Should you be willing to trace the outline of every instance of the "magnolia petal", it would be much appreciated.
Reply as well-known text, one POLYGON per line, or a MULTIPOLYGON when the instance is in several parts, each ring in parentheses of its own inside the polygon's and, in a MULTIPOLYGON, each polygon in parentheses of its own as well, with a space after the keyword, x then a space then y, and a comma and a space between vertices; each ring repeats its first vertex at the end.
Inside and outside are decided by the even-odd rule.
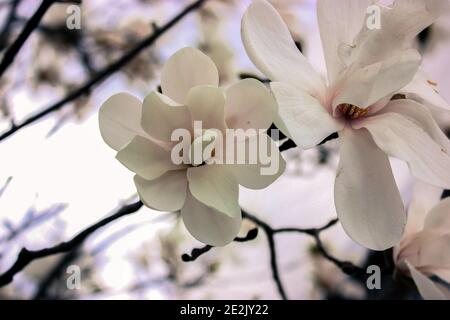
POLYGON ((137 175, 133 178, 141 201, 148 207, 160 211, 174 212, 180 210, 183 206, 186 198, 187 182, 186 171, 184 170, 168 171, 160 177, 154 180, 147 180, 137 175))
POLYGON ((389 103, 380 113, 381 114, 393 112, 393 113, 397 113, 405 117, 409 120, 417 124, 421 128, 439 145, 446 150, 450 150, 450 141, 447 137, 442 131, 439 126, 434 119, 431 113, 427 108, 420 104, 416 102, 411 100, 402 99, 400 100, 395 100, 389 103))
POLYGON ((450 268, 450 234, 448 234, 441 236, 437 234, 434 230, 430 230, 418 233, 402 251, 401 255, 402 259, 410 261, 415 266, 422 269, 423 268, 450 268))
POLYGON ((401 54, 382 61, 352 71, 347 77, 343 86, 338 89, 338 94, 333 102, 333 109, 342 104, 350 104, 362 108, 367 108, 382 99, 397 92, 411 81, 416 73, 420 64, 421 58, 420 54, 415 49, 405 51, 401 54))
POLYGON ((352 53, 352 63, 358 66, 365 66, 382 61, 398 54, 403 51, 405 47, 411 47, 412 41, 420 32, 433 23, 441 14, 448 9, 448 0, 396 0, 392 8, 388 8, 380 6, 381 12, 381 28, 369 28, 369 24, 363 24, 363 29, 356 39, 352 53))
POLYGON ((121 149, 126 145, 137 135, 145 135, 140 125, 142 103, 138 98, 126 93, 120 93, 110 97, 106 102, 104 102, 99 111, 99 122, 100 132, 105 142, 112 148, 117 151, 121 149))
POLYGON ((296 144, 301 148, 306 149, 313 148, 331 134, 343 129, 344 123, 340 122, 331 116, 318 100, 307 93, 287 84, 276 82, 272 82, 271 87, 279 106, 279 115, 288 130, 290 135, 296 144))
POLYGON ((202 129, 216 129, 223 132, 226 130, 225 115, 224 109, 226 98, 223 90, 219 88, 210 86, 197 86, 189 91, 186 101, 186 103, 190 112, 192 121, 202 121, 202 129))
POLYGON ((243 44, 249 57, 258 69, 269 78, 274 81, 286 82, 314 95, 321 95, 324 91, 324 84, 320 76, 309 63, 297 48, 285 23, 276 10, 267 1, 259 0, 255 0, 248 8, 243 16, 241 32, 243 44))
POLYGON ((242 223, 242 216, 240 212, 234 219, 208 206, 199 201, 188 191, 183 208, 181 210, 181 215, 184 223, 187 229, 191 234, 195 238, 199 241, 212 246, 224 246, 233 241, 238 234, 242 223))
POLYGON ((152 141, 139 136, 137 136, 125 147, 119 151, 116 157, 120 162, 130 170, 147 180, 152 180, 161 176, 165 173, 170 170, 180 169, 182 167, 174 165, 171 159, 171 155, 169 151, 152 141))
POLYGON ((406 263, 410 271, 412 277, 420 293, 424 299, 429 300, 445 300, 445 296, 442 291, 438 288, 434 282, 418 270, 410 263, 407 260, 406 263))
POLYGON ((406 98, 416 101, 428 107, 446 110, 450 112, 450 104, 445 101, 443 97, 437 92, 438 88, 436 84, 429 80, 427 78, 423 72, 419 71, 414 78, 412 82, 405 87, 399 91, 399 93, 405 95, 406 98))
POLYGON ((389 155, 407 162, 413 175, 424 182, 444 188, 450 187, 450 157, 447 150, 434 141, 426 131, 415 122, 398 113, 387 113, 368 118, 354 125, 354 128, 358 129, 363 127, 369 130, 376 144, 389 155))
POLYGON ((238 202, 239 196, 239 186, 233 175, 226 166, 220 165, 204 165, 202 166, 188 169, 187 175, 189 183, 189 190, 196 199, 206 205, 232 218, 237 217, 242 213, 238 202))
POLYGON ((226 91, 225 117, 228 128, 233 129, 259 129, 264 130, 269 128, 274 121, 277 113, 277 106, 275 101, 269 90, 261 82, 254 79, 245 79, 229 87, 226 91))
POLYGON ((282 175, 286 167, 286 163, 273 140, 265 134, 259 134, 261 135, 249 137, 243 141, 239 141, 240 144, 244 144, 243 148, 246 148, 247 159, 249 159, 249 150, 252 143, 248 140, 255 140, 258 147, 255 151, 258 155, 257 160, 255 164, 231 164, 229 167, 239 184, 244 187, 255 190, 264 189, 270 185, 282 175), (264 149, 260 147, 264 145, 264 149))
POLYGON ((450 233, 450 197, 443 200, 430 211, 425 220, 424 228, 431 231, 432 229, 436 233, 443 234, 450 233))
POLYGON ((341 158, 335 184, 335 203, 339 219, 348 235, 363 246, 373 250, 385 250, 397 244, 401 239, 406 222, 406 215, 400 194, 395 182, 388 158, 375 144, 367 131, 363 130, 356 131, 351 129, 345 129, 341 135, 341 158))
POLYGON ((163 141, 170 142, 172 134, 176 129, 186 129, 191 130, 191 125, 192 127, 189 111, 187 107, 178 105, 171 101, 166 97, 156 92, 151 92, 144 100, 142 108, 142 115, 141 124, 143 129, 152 137, 163 141))
POLYGON ((191 88, 201 85, 205 85, 218 86, 219 82, 219 77, 217 68, 212 60, 200 51, 195 48, 187 47, 178 51, 173 55, 169 59, 165 64, 162 70, 161 79, 161 84, 162 92, 169 97, 180 104, 184 104, 186 96, 191 88))
POLYGON ((348 0, 344 1, 328 0, 319 0, 317 3, 317 12, 321 38, 328 72, 329 83, 332 84, 340 77, 347 66, 347 63, 350 57, 344 57, 338 53, 347 52, 350 50, 341 50, 342 46, 351 48, 354 43, 355 38, 361 30, 365 22, 367 9, 373 2, 373 0, 348 0))
POLYGON ((404 239, 402 242, 406 239, 423 230, 426 217, 430 211, 440 199, 442 194, 442 189, 440 188, 429 185, 417 180, 414 185, 410 204, 408 210, 408 220, 407 225, 405 230, 404 239))

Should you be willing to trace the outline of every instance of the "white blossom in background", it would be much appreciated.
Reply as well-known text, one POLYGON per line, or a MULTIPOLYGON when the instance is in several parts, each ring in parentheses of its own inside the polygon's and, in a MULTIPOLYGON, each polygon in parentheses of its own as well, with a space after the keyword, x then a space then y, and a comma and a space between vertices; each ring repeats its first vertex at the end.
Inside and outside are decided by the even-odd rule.
MULTIPOLYGON (((306 149, 314 147, 334 132, 339 132, 341 157, 335 184, 335 205, 340 220, 348 235, 357 242, 372 250, 384 250, 400 242, 406 222, 406 214, 402 200, 394 179, 388 156, 392 156, 407 162, 414 176, 428 183, 445 188, 450 186, 450 143, 435 122, 428 108, 428 100, 436 100, 436 93, 427 81, 418 81, 418 85, 408 92, 410 100, 397 94, 411 82, 417 73, 421 59, 420 55, 410 44, 417 34, 435 21, 448 4, 447 0, 417 1, 397 0, 392 7, 381 6, 381 29, 370 30, 365 22, 367 8, 374 3, 370 0, 319 0, 317 4, 318 19, 328 74, 328 83, 321 77, 298 50, 283 20, 274 8, 266 1, 257 0, 250 5, 242 19, 242 38, 248 55, 257 68, 273 81, 271 87, 279 106, 279 117, 276 122, 278 128, 295 141, 299 147, 306 149)), ((450 108, 440 103, 441 108, 450 108)))
POLYGON ((443 200, 438 203, 442 190, 419 184, 416 188, 413 200, 408 211, 409 217, 408 224, 403 239, 394 249, 394 260, 398 270, 403 273, 411 277, 414 281, 421 295, 426 299, 437 300, 450 299, 450 288, 448 284, 450 283, 450 198, 443 200), (443 283, 447 282, 447 286, 443 283))
MULTIPOLYGON (((258 164, 246 165, 212 164, 197 166, 186 164, 175 164, 171 158, 172 148, 179 142, 172 142, 171 136, 175 130, 183 128, 193 132, 193 121, 202 121, 203 129, 218 129, 223 133, 228 129, 260 129, 265 130, 273 123, 277 110, 276 103, 269 91, 263 84, 255 80, 243 80, 224 90, 218 87, 219 79, 217 68, 209 57, 194 48, 184 48, 175 53, 164 65, 161 77, 161 86, 163 94, 152 92, 142 101, 125 93, 114 95, 104 103, 99 112, 99 119, 101 134, 107 144, 118 152, 117 159, 130 170, 136 173, 135 182, 140 198, 146 206, 156 210, 173 212, 180 211, 184 223, 191 234, 199 241, 216 246, 222 246, 232 241, 239 232, 242 220, 241 211, 238 201, 239 185, 252 189, 261 189, 267 187, 281 175, 286 165, 272 139, 268 139, 270 152, 277 157, 279 164, 277 172, 272 175, 261 175, 261 170, 265 165, 258 156, 258 164)), ((260 139, 258 134, 248 139, 260 139)), ((192 142, 193 147, 198 143, 196 139, 192 142)))

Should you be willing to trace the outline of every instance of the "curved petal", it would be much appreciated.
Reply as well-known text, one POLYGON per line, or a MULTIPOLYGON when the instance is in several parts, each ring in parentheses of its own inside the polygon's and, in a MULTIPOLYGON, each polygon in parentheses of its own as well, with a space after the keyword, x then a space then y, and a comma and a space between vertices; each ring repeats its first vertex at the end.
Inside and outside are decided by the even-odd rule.
POLYGON ((394 179, 388 158, 375 144, 366 130, 359 130, 345 129, 341 135, 341 157, 335 184, 335 203, 337 212, 344 229, 351 238, 362 245, 373 250, 385 250, 397 244, 401 239, 406 222, 406 216, 401 197, 394 179))
POLYGON ((370 28, 365 23, 363 29, 356 39, 352 55, 352 62, 357 66, 365 66, 382 61, 398 54, 403 51, 405 47, 411 47, 413 39, 423 30, 434 22, 448 7, 448 0, 396 0, 392 8, 381 7, 381 29, 370 28))
POLYGON ((438 288, 434 282, 418 270, 410 263, 407 260, 406 263, 410 271, 412 277, 420 293, 424 299, 429 300, 445 300, 445 296, 443 292, 438 288))
POLYGON ((364 127, 369 130, 376 144, 389 155, 405 161, 409 164, 412 174, 417 178, 432 185, 446 188, 450 188, 450 157, 447 150, 434 141, 427 133, 426 131, 408 118, 396 113, 387 113, 365 119, 354 125, 356 129, 364 127))
POLYGON ((430 211, 425 219, 424 229, 429 230, 442 235, 448 233, 450 234, 450 197, 443 200, 430 211))
POLYGON ((186 170, 177 170, 175 171, 170 171, 164 174, 160 177, 154 180, 147 180, 137 175, 133 178, 141 201, 148 207, 160 211, 174 212, 179 210, 183 207, 186 197, 187 183, 186 170))
POLYGON ((106 102, 104 102, 99 111, 99 122, 100 132, 105 142, 112 148, 117 151, 121 149, 126 145, 137 135, 145 135, 140 125, 142 103, 138 98, 126 93, 120 93, 110 97, 106 102))
POLYGON ((286 167, 286 163, 273 140, 265 134, 261 134, 259 135, 250 137, 237 143, 243 143, 248 155, 251 144, 253 143, 248 140, 256 140, 256 144, 259 148, 253 152, 258 152, 257 163, 255 164, 231 164, 228 166, 239 184, 244 187, 255 190, 264 189, 270 185, 282 175, 286 167), (260 147, 264 145, 264 148, 260 147))
POLYGON ((147 180, 152 180, 158 178, 168 171, 183 168, 174 164, 171 160, 171 152, 152 141, 139 136, 136 136, 126 147, 119 151, 116 157, 120 162, 130 170, 147 180))
POLYGON ((238 234, 241 226, 242 220, 241 214, 233 218, 230 217, 212 208, 205 205, 199 201, 188 191, 186 198, 185 203, 181 211, 181 215, 184 223, 188 231, 199 241, 212 246, 224 246, 233 241, 238 234))
POLYGON ((413 265, 421 270, 425 268, 430 268, 439 269, 443 268, 450 269, 450 234, 440 236, 433 231, 425 231, 418 234, 408 242, 410 243, 401 250, 399 257, 400 260, 409 260, 413 265))
POLYGON ((423 72, 419 71, 414 78, 413 81, 399 91, 400 94, 404 94, 406 98, 419 102, 427 107, 441 109, 445 110, 450 111, 450 104, 443 99, 440 95, 437 90, 438 90, 437 84, 436 84, 429 80, 427 78, 423 72))
POLYGON ((439 126, 434 119, 431 113, 427 108, 420 104, 414 101, 405 99, 391 101, 380 113, 381 114, 387 113, 391 112, 399 114, 413 122, 421 128, 439 145, 446 150, 450 150, 450 141, 447 137, 442 131, 439 126))
POLYGON ((362 29, 365 22, 366 14, 368 7, 375 1, 371 0, 348 0, 344 1, 328 0, 319 0, 317 3, 317 12, 321 39, 327 66, 329 82, 332 84, 341 76, 343 71, 348 67, 349 57, 343 56, 346 50, 340 49, 343 47, 350 48, 353 46, 355 38, 362 29))
POLYGON ((169 97, 180 104, 184 104, 186 95, 191 88, 201 85, 207 85, 218 86, 219 82, 219 77, 217 68, 212 60, 200 51, 194 48, 187 47, 178 51, 173 55, 169 59, 165 64, 162 70, 161 79, 161 84, 162 92, 169 97))
POLYGON ((171 142, 171 134, 177 129, 186 129, 191 130, 192 125, 188 108, 184 106, 178 105, 172 102, 166 97, 156 92, 151 92, 144 100, 142 108, 142 115, 141 124, 143 129, 152 137, 162 141, 171 142))
POLYGON ((186 104, 190 112, 192 121, 202 121, 202 129, 216 129, 223 132, 226 130, 225 115, 224 109, 226 98, 223 90, 220 88, 209 86, 197 86, 189 91, 186 101, 186 104))
POLYGON ((241 211, 238 200, 239 198, 239 186, 235 178, 226 166, 220 165, 204 165, 202 166, 188 169, 187 175, 189 183, 189 190, 194 197, 205 205, 211 207, 232 218, 238 217, 241 213, 241 211))
POLYGON ((413 190, 412 199, 409 205, 408 212, 408 220, 405 232, 403 241, 408 241, 408 238, 422 231, 424 227, 425 220, 427 215, 430 211, 440 199, 443 192, 441 188, 435 187, 416 180, 413 190))
POLYGON ((412 80, 420 65, 421 57, 417 50, 412 49, 403 52, 399 55, 391 57, 388 59, 360 68, 354 70, 348 75, 342 87, 338 88, 338 94, 333 102, 334 111, 339 104, 350 104, 362 108, 367 108, 386 97, 393 94, 405 86, 412 80))
POLYGON ((246 130, 250 128, 264 130, 269 128, 274 121, 277 113, 277 106, 275 101, 269 90, 261 82, 254 79, 246 79, 238 82, 227 89, 226 92, 225 117, 228 128, 233 129, 242 129, 246 130))
POLYGON ((324 94, 324 84, 320 76, 301 53, 296 46, 284 21, 275 9, 267 1, 261 0, 255 0, 248 8, 243 17, 241 29, 242 40, 247 53, 252 61, 259 70, 273 81, 286 82, 316 96, 324 94))
POLYGON ((331 134, 343 129, 344 123, 332 117, 325 109, 318 100, 307 93, 287 84, 275 82, 270 84, 279 107, 279 116, 288 130, 290 135, 296 144, 301 148, 306 149, 313 148, 331 134))

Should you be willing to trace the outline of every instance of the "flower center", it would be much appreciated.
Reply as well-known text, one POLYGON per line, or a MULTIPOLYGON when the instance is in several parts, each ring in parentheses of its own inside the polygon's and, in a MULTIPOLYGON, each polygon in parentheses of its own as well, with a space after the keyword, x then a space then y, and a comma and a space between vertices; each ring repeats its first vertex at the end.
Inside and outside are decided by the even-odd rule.
POLYGON ((370 108, 363 109, 353 105, 349 104, 341 104, 337 107, 342 113, 342 114, 345 118, 355 120, 353 119, 358 119, 365 116, 369 113, 370 109, 370 108))

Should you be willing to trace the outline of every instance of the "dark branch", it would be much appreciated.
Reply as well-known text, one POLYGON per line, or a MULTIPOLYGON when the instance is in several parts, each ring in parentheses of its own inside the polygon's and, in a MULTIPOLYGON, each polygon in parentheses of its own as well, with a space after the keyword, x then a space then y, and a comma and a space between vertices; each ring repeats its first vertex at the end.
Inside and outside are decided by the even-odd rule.
POLYGON ((62 253, 66 253, 78 248, 87 238, 99 229, 125 216, 136 212, 144 205, 139 200, 138 202, 124 206, 117 210, 117 212, 108 217, 103 219, 89 227, 80 233, 69 241, 61 243, 53 247, 35 251, 24 248, 21 250, 16 261, 11 268, 1 275, 0 276, 0 287, 4 286, 13 281, 14 276, 25 268, 30 263, 35 260, 62 253))
POLYGON ((19 35, 12 45, 7 49, 0 64, 0 79, 4 73, 7 69, 13 62, 22 47, 25 43, 29 37, 39 24, 41 20, 50 7, 57 1, 54 0, 43 0, 41 4, 36 11, 28 21, 19 35))
MULTIPOLYGON (((192 250, 190 255, 188 254, 183 254, 181 258, 183 262, 190 262, 194 261, 202 255, 207 252, 213 248, 213 246, 207 245, 201 248, 195 248, 192 250)), ((245 237, 237 237, 233 240, 236 242, 247 242, 256 239, 256 238, 258 234, 258 230, 259 229, 255 228, 249 231, 245 237)))
MULTIPOLYGON (((346 274, 358 277, 362 276, 364 274, 364 270, 347 261, 342 261, 332 256, 325 248, 320 238, 321 232, 327 230, 338 223, 338 219, 334 219, 322 227, 318 228, 310 228, 306 229, 296 228, 286 228, 274 229, 267 223, 255 216, 247 212, 242 211, 243 218, 247 219, 263 229, 267 237, 270 254, 270 263, 272 272, 272 276, 275 282, 280 295, 284 301, 287 299, 287 295, 283 286, 278 267, 276 250, 275 237, 276 234, 285 233, 299 233, 308 235, 314 238, 318 250, 322 256, 333 263, 346 274)), ((193 249, 191 255, 185 254, 181 257, 184 262, 193 261, 214 247, 208 245, 201 248, 193 249)), ((251 230, 246 238, 250 237, 254 230, 251 230)), ((255 232, 254 237, 258 234, 255 232)))
POLYGON ((7 17, 0 32, 0 50, 4 49, 7 45, 8 41, 13 25, 17 18, 17 10, 20 4, 21 0, 12 0, 12 1, 10 5, 10 9, 7 17))
POLYGON ((1 135, 0 136, 0 141, 4 140, 18 131, 36 122, 47 115, 60 109, 68 103, 73 101, 82 96, 89 93, 95 86, 102 82, 110 76, 118 71, 133 59, 143 50, 150 46, 170 29, 174 26, 188 14, 193 11, 201 7, 207 0, 197 0, 185 8, 177 15, 168 22, 157 29, 149 36, 139 43, 127 53, 117 60, 100 71, 87 82, 85 84, 71 92, 61 100, 24 120, 23 122, 19 123, 14 127, 12 127, 1 135))

